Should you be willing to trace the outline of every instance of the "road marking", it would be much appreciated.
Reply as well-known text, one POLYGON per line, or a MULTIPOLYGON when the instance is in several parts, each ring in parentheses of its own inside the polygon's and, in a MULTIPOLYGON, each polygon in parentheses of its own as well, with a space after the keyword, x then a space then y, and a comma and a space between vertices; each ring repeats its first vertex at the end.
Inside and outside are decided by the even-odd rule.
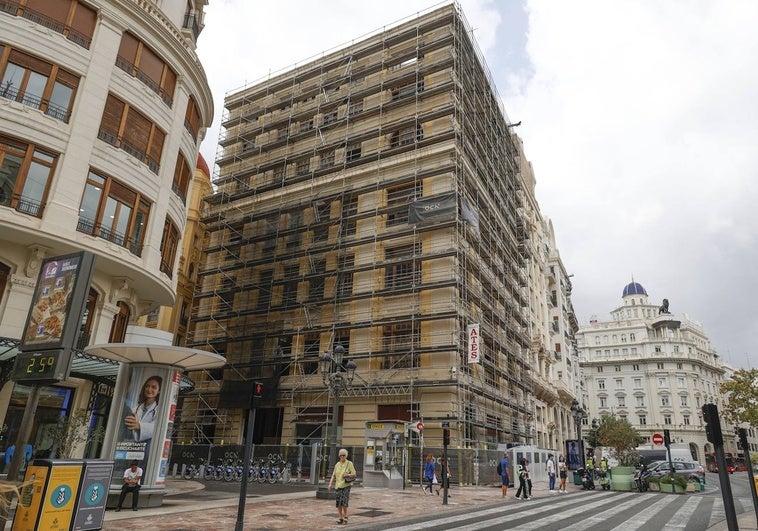
POLYGON ((677 510, 663 529, 668 530, 684 529, 688 524, 690 519, 704 498, 701 497, 690 497, 684 505, 677 510))
POLYGON ((664 497, 645 509, 646 510, 638 515, 632 523, 628 521, 614 528, 612 531, 635 531, 642 528, 648 521, 658 514, 658 512, 671 502, 671 498, 664 497))

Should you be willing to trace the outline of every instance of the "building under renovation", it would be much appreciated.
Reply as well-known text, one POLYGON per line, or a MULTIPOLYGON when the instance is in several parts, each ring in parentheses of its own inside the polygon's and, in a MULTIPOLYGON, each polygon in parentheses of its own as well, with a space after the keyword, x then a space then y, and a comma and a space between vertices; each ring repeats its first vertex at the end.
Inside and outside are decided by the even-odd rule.
POLYGON ((194 302, 188 346, 209 348, 228 357, 225 370, 196 376, 196 391, 183 400, 181 441, 236 442, 242 439, 244 411, 226 407, 218 398, 241 380, 263 381, 267 397, 258 413, 255 442, 292 443, 326 439, 335 400, 318 371, 320 356, 340 345, 357 367, 352 386, 342 392, 337 422, 344 444, 362 444, 367 420, 424 420, 427 444, 441 444, 441 422, 450 422, 452 446, 479 446, 510 442, 536 443, 527 267, 531 248, 524 220, 524 192, 518 150, 498 93, 459 6, 447 5, 227 96, 215 178, 216 188, 204 217, 209 233, 194 302), (481 342, 478 363, 469 362, 468 326, 478 324, 481 342))

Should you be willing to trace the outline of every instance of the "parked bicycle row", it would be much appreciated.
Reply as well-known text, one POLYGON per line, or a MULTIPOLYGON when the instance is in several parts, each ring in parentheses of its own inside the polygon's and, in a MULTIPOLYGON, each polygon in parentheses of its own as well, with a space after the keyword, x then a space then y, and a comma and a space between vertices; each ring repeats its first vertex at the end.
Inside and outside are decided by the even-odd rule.
MULTIPOLYGON (((219 460, 216 464, 209 464, 202 460, 197 464, 190 464, 185 466, 182 472, 183 479, 202 479, 208 481, 241 481, 244 476, 245 469, 242 459, 219 460)), ((292 465, 284 460, 277 454, 264 459, 257 459, 250 462, 248 466, 248 482, 269 483, 288 483, 293 481, 292 470, 292 465)))

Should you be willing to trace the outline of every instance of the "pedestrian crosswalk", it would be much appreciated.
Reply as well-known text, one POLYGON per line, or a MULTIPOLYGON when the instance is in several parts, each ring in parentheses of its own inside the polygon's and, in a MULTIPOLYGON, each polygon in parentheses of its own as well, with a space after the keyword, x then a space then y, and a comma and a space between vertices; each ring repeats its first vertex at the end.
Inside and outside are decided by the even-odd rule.
MULTIPOLYGON (((725 518, 722 499, 716 496, 694 495, 682 496, 653 493, 601 491, 586 492, 582 491, 563 496, 547 495, 526 501, 509 498, 497 507, 489 506, 474 512, 419 519, 413 523, 383 528, 398 531, 443 530, 459 529, 469 531, 498 531, 503 530, 540 531, 645 531, 650 529, 670 531, 678 530, 697 531, 707 529, 725 518)), ((735 505, 738 513, 752 507, 751 500, 736 498, 735 505)))

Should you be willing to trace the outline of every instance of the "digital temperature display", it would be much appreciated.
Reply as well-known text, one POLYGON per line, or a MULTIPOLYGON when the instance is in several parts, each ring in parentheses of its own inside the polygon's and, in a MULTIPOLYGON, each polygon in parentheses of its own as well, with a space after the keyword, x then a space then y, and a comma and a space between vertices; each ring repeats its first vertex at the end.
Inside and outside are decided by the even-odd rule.
POLYGON ((70 351, 64 350, 51 350, 49 351, 27 352, 20 352, 16 357, 12 378, 12 380, 19 382, 52 382, 64 379, 66 374, 70 358, 70 351))

